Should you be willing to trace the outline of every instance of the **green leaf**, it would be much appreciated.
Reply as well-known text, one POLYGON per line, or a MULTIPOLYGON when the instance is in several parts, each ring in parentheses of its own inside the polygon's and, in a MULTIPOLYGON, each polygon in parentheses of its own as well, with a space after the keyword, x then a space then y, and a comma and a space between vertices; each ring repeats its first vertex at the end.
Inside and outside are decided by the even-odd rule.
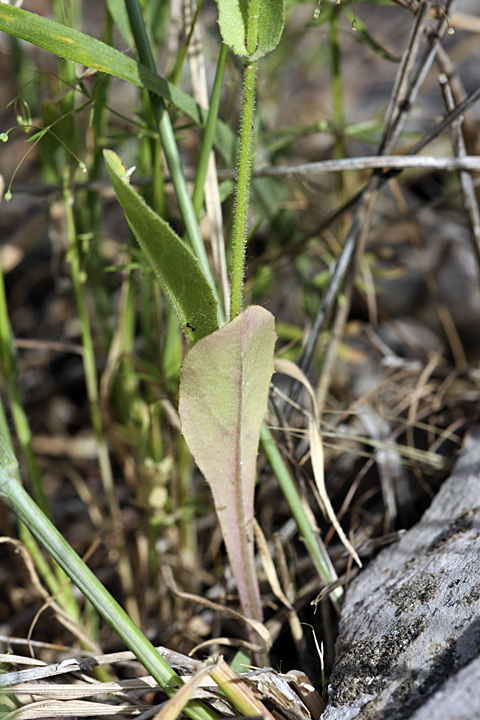
POLYGON ((104 150, 104 157, 116 194, 129 224, 141 247, 152 266, 165 294, 170 300, 189 343, 192 344, 213 332, 219 327, 218 304, 210 285, 204 275, 196 258, 190 249, 176 234, 167 223, 152 210, 130 185, 126 169, 118 156, 110 150, 104 150))
MULTIPOLYGON (((217 0, 219 11, 219 25, 223 41, 230 46, 235 54, 242 56, 247 55, 247 35, 249 0, 217 0)), ((264 56, 278 45, 283 31, 285 20, 285 0, 262 0, 259 6, 258 29, 258 37, 257 50, 249 57, 252 61, 264 56)))
POLYGON ((133 44, 133 40, 124 0, 106 0, 106 4, 109 12, 124 41, 130 46, 133 44))
MULTIPOLYGON (((148 68, 112 47, 83 33, 30 12, 0 2, 0 30, 31 43, 63 58, 110 75, 115 76, 162 97, 166 101, 172 103, 195 122, 198 126, 205 127, 208 112, 195 103, 191 97, 159 76, 148 68)), ((217 120, 214 142, 226 160, 233 164, 236 156, 236 139, 234 133, 223 123, 217 120)))
POLYGON ((273 370, 273 360, 276 337, 273 315, 262 307, 250 306, 227 325, 195 345, 186 356, 181 373, 179 411, 184 437, 195 460, 210 486, 225 543, 238 588, 244 614, 250 618, 261 619, 261 607, 254 565, 253 540, 253 514, 256 461, 261 426, 267 407, 269 385, 273 370))

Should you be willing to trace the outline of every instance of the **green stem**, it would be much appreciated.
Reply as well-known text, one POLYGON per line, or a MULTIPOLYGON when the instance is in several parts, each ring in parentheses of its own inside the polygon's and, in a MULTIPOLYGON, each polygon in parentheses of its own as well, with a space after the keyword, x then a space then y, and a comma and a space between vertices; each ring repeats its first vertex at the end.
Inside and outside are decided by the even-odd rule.
MULTIPOLYGON (((247 60, 244 69, 239 153, 233 231, 232 286, 231 295, 230 316, 231 320, 242 311, 243 286, 247 233, 247 221, 253 160, 253 151, 257 62, 247 60)), ((247 52, 250 57, 257 49, 259 10, 259 0, 250 0, 248 9, 249 14, 247 32, 247 52)))
POLYGON ((208 168, 208 164, 210 153, 212 149, 219 108, 228 48, 226 44, 222 43, 218 60, 215 78, 210 101, 210 106, 197 166, 195 183, 193 194, 193 204, 197 217, 199 217, 203 203, 205 182, 208 168))
POLYGON ((198 18, 203 2, 203 0, 198 0, 188 35, 184 44, 177 56, 174 67, 171 73, 170 80, 173 84, 178 85, 181 73, 193 35, 198 18))
POLYGON ((239 153, 235 203, 235 213, 233 225, 233 250, 232 265, 230 319, 234 319, 242 310, 243 286, 247 232, 247 224, 253 157, 254 120, 255 108, 256 74, 257 67, 255 62, 247 61, 244 71, 239 153))
MULTIPOLYGON (((198 222, 188 190, 170 118, 163 99, 156 95, 150 95, 151 103, 157 129, 161 139, 167 163, 174 187, 179 207, 188 237, 202 269, 218 300, 218 296, 205 247, 199 228, 198 222)), ((126 7, 140 62, 156 73, 155 64, 138 0, 125 0, 126 7)))

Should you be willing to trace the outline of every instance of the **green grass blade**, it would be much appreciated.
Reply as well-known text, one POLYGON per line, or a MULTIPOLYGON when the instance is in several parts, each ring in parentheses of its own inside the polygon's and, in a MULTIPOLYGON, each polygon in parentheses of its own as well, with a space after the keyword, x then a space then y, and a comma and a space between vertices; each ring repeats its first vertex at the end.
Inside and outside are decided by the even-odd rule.
POLYGON ((109 12, 115 23, 123 39, 129 47, 132 43, 132 35, 125 6, 124 0, 106 0, 106 4, 109 12))
MULTIPOLYGON (((304 542, 320 576, 327 586, 338 578, 332 572, 319 544, 317 536, 312 528, 304 509, 300 498, 289 472, 266 424, 264 422, 261 432, 261 445, 286 499, 304 542)), ((332 601, 339 611, 343 592, 342 588, 336 588, 330 595, 332 601)))

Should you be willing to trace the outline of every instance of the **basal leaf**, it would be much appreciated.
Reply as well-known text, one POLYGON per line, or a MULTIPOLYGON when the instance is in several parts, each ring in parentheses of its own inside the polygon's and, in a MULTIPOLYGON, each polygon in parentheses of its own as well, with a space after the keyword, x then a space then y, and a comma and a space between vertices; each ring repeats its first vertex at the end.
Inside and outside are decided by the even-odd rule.
POLYGON ((187 354, 181 371, 179 412, 184 436, 197 464, 210 486, 225 543, 237 584, 244 613, 247 617, 258 619, 262 617, 257 581, 254 568, 253 535, 253 514, 256 461, 261 426, 267 407, 269 385, 273 370, 273 359, 276 336, 273 316, 264 308, 251 306, 218 331, 198 342, 187 354))
MULTIPOLYGON (((244 56, 248 54, 246 44, 247 36, 249 0, 217 0, 219 11, 219 25, 223 40, 237 55, 244 56)), ((262 0, 259 4, 258 31, 258 39, 257 48, 250 59, 255 60, 265 55, 276 47, 282 34, 285 20, 285 0, 262 0)))
MULTIPOLYGON (((170 102, 189 117, 198 125, 204 127, 208 112, 195 103, 191 97, 144 66, 116 49, 88 35, 28 11, 0 2, 0 30, 33 44, 63 58, 116 77, 136 85, 162 97, 165 101, 170 102)), ((233 132, 222 121, 217 121, 214 142, 228 162, 234 161, 236 154, 236 140, 233 132)))
POLYGON ((112 151, 106 150, 103 155, 118 199, 123 209, 127 220, 143 251, 151 264, 164 292, 172 304, 188 340, 192 344, 213 332, 219 327, 218 304, 210 286, 202 271, 196 258, 189 248, 176 234, 169 225, 152 210, 131 186, 124 166, 119 157, 112 151))

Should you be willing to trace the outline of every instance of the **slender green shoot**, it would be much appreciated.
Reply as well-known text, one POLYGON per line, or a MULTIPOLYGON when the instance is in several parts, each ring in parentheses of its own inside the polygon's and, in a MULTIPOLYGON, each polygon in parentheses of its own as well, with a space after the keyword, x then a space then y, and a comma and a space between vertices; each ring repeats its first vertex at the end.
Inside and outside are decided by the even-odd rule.
MULTIPOLYGON (((243 283, 245 268, 245 257, 247 237, 247 224, 250 190, 253 162, 253 151, 257 63, 247 59, 244 69, 239 152, 235 204, 235 213, 233 225, 233 253, 232 262, 230 320, 234 318, 242 311, 243 297, 243 283)), ((252 0, 249 4, 249 14, 247 38, 247 50, 248 56, 252 56, 257 48, 259 0, 252 0)))
POLYGON ((209 157, 213 147, 213 143, 217 121, 224 75, 228 48, 226 44, 222 43, 219 55, 214 83, 210 100, 210 106, 197 166, 195 182, 193 194, 193 203, 197 218, 199 218, 204 199, 204 189, 208 166, 209 157))

